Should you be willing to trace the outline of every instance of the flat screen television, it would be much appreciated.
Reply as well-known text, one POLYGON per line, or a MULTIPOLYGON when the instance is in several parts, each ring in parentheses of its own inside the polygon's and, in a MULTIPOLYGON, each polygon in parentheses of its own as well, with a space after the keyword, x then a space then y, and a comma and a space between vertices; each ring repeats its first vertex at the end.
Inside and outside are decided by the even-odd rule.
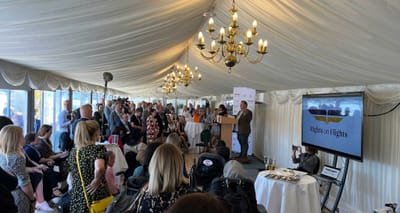
POLYGON ((361 161, 363 160, 363 106, 364 92, 352 92, 350 93, 314 94, 312 95, 303 95, 302 100, 302 145, 306 146, 310 146, 320 150, 346 157, 356 160, 361 161))

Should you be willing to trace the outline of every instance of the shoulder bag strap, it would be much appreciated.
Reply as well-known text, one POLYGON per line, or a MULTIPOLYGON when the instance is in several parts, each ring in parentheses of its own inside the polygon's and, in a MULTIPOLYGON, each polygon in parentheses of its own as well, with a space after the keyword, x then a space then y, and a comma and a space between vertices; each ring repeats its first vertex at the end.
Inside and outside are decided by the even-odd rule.
POLYGON ((79 157, 79 148, 77 148, 76 153, 76 161, 79 174, 80 177, 83 190, 85 199, 86 201, 87 206, 90 210, 90 206, 88 198, 87 193, 84 182, 80 166, 79 157))

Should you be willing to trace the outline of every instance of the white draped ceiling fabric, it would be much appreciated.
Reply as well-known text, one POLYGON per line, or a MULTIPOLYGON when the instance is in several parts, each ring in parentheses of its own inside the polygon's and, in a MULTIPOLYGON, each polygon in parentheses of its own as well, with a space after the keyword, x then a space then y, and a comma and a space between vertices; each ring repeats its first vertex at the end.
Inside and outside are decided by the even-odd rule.
POLYGON ((400 53, 400 1, 383 0, 291 1, 265 0, 242 0, 236 1, 239 17, 238 21, 243 30, 248 29, 255 18, 258 22, 258 37, 269 40, 270 45, 269 52, 259 64, 253 65, 244 60, 228 74, 223 62, 213 64, 202 59, 196 46, 198 32, 206 30, 208 17, 203 16, 204 12, 211 11, 216 14, 214 18, 216 28, 229 25, 230 0, 154 0, 132 1, 128 0, 112 1, 42 1, 20 0, 20 1, 0 1, 0 56, 2 60, 23 65, 27 67, 50 72, 59 76, 99 86, 104 85, 102 73, 107 71, 114 74, 114 80, 107 85, 113 89, 129 93, 133 96, 160 95, 160 86, 163 82, 163 78, 174 63, 184 64, 185 60, 185 47, 189 44, 189 64, 193 67, 198 65, 203 75, 203 81, 195 82, 189 87, 180 87, 174 96, 198 96, 215 95, 231 93, 233 87, 243 86, 255 88, 260 91, 380 84, 385 83, 399 83, 400 53))
MULTIPOLYGON (((104 83, 102 76, 103 72, 111 72, 115 79, 107 85, 116 92, 124 92, 134 96, 162 96, 160 87, 164 77, 175 63, 182 64, 186 61, 185 50, 189 45, 189 63, 190 67, 199 66, 204 80, 194 82, 188 87, 180 87, 172 96, 185 97, 231 94, 233 87, 249 87, 268 92, 267 102, 271 101, 267 108, 265 141, 278 143, 268 144, 265 151, 273 153, 286 153, 293 141, 299 141, 301 95, 310 91, 327 92, 354 90, 366 90, 368 95, 367 112, 379 111, 382 107, 399 100, 399 90, 394 86, 400 82, 400 0, 328 0, 310 1, 278 0, 237 0, 239 23, 243 30, 249 28, 254 18, 258 21, 258 36, 269 41, 269 52, 260 63, 254 65, 244 61, 233 67, 231 75, 223 63, 213 64, 203 59, 195 46, 197 33, 206 31, 208 18, 202 15, 207 11, 215 13, 214 19, 216 28, 228 25, 231 2, 227 0, 142 0, 96 1, 66 0, 55 1, 9 0, 0 2, 0 87, 46 89, 69 88, 86 91, 100 91, 104 83), (329 88, 312 90, 307 88, 329 88)), ((400 116, 398 110, 387 116, 366 119, 366 159, 364 163, 352 163, 349 179, 342 202, 363 212, 370 212, 387 201, 400 201, 397 191, 400 187, 399 183, 398 134, 400 116)), ((277 162, 288 162, 289 156, 281 155, 277 162)))

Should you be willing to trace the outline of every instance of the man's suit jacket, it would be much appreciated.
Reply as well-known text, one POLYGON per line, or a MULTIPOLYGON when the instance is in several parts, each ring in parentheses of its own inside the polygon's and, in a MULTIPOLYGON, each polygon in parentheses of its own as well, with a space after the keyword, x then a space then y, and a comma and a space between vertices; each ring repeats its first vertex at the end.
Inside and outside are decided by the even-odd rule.
MULTIPOLYGON (((250 123, 252 119, 252 111, 251 111, 247 109, 248 110, 246 110, 242 112, 240 117, 238 121, 238 134, 249 134, 251 132, 250 123)), ((238 116, 240 113, 239 111, 238 116)))

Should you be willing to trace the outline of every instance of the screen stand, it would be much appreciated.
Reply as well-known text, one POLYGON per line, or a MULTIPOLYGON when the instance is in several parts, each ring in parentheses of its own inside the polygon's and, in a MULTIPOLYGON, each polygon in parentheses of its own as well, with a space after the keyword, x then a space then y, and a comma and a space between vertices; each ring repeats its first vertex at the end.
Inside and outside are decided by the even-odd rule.
MULTIPOLYGON (((347 174, 348 170, 349 160, 348 158, 345 158, 345 164, 343 170, 343 174, 341 180, 331 181, 325 181, 328 182, 328 186, 326 191, 324 194, 323 199, 321 205, 321 209, 324 210, 324 209, 331 210, 328 212, 334 213, 336 210, 340 200, 343 190, 347 174), (332 209, 328 209, 326 206, 327 201, 329 197, 330 191, 332 187, 333 183, 334 184, 338 187, 339 187, 338 191, 336 195, 335 201, 332 207, 332 209)), ((332 166, 336 167, 337 165, 337 160, 338 156, 336 155, 334 155, 332 166)), ((323 181, 325 180, 321 178, 320 180, 324 180, 323 181)))

